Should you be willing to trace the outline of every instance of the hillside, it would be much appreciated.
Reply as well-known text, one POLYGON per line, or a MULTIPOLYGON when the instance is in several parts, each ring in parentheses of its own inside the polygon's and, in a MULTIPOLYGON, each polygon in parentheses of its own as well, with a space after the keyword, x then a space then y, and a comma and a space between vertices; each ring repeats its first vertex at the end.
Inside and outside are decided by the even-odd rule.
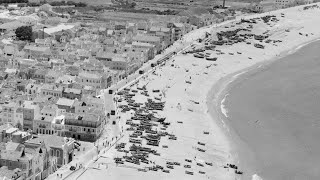
MULTIPOLYGON (((206 6, 206 7, 215 5, 222 4, 222 1, 218 0, 213 1, 211 0, 129 0, 129 2, 134 2, 137 4, 137 8, 141 7, 150 8, 152 9, 157 7, 161 9, 162 8, 166 9, 170 8, 177 9, 184 9, 191 5, 194 6, 206 6)), ((119 2, 119 0, 116 1, 112 0, 89 0, 91 1, 85 0, 73 0, 71 1, 77 2, 81 2, 86 3, 89 5, 113 5, 113 2, 119 2)), ((226 1, 226 5, 231 6, 242 6, 252 2, 258 2, 262 0, 233 0, 231 1, 226 1)), ((47 0, 47 2, 58 1, 63 1, 61 0, 47 0)), ((36 0, 29 0, 29 2, 38 1, 36 0)))

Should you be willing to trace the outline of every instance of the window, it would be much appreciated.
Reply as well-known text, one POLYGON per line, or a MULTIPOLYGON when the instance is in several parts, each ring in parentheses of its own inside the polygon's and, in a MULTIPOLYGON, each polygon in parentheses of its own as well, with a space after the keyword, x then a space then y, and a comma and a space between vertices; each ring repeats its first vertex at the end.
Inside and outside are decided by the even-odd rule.
POLYGON ((59 150, 56 150, 57 157, 60 157, 60 153, 59 150))

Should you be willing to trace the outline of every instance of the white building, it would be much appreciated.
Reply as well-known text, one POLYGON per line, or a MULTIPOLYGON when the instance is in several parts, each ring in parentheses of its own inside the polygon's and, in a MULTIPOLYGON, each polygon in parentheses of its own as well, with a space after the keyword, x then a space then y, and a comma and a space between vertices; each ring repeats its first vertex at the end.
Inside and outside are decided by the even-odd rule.
POLYGON ((26 94, 32 95, 37 94, 39 93, 40 89, 42 86, 43 85, 38 84, 30 83, 26 86, 25 90, 26 94))
POLYGON ((10 103, 6 103, 1 106, 0 119, 0 125, 6 124, 10 124, 13 126, 22 127, 23 125, 23 109, 19 107, 17 103, 13 102, 8 102, 10 103))
POLYGON ((58 116, 54 117, 52 122, 52 126, 54 133, 58 135, 59 136, 64 136, 65 128, 65 116, 63 115, 58 116))
POLYGON ((20 128, 20 126, 23 127, 23 108, 19 107, 18 107, 15 112, 14 119, 14 124, 18 127, 20 128))
POLYGON ((111 79, 110 75, 108 78, 105 74, 100 74, 84 72, 80 72, 78 76, 78 83, 85 86, 90 86, 95 88, 96 89, 102 89, 110 86, 111 84, 111 79))
POLYGON ((290 7, 299 5, 310 4, 314 2, 314 0, 276 0, 276 5, 277 9, 287 8, 290 7))
POLYGON ((2 105, 1 120, 1 125, 4 124, 10 124, 14 126, 15 125, 14 120, 15 113, 17 108, 17 104, 13 102, 8 102, 10 103, 6 103, 2 105))

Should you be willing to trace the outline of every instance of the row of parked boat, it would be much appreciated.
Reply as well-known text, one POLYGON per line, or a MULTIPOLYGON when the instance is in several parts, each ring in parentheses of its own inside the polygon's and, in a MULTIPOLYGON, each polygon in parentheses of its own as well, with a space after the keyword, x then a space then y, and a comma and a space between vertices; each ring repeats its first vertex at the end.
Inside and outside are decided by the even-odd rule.
MULTIPOLYGON (((166 122, 166 118, 156 115, 155 111, 162 111, 164 107, 165 102, 149 98, 143 103, 139 103, 133 100, 131 94, 135 94, 146 91, 145 86, 136 90, 131 90, 127 89, 125 92, 120 93, 121 98, 124 98, 126 102, 123 102, 119 107, 123 109, 126 108, 130 110, 134 110, 135 112, 131 118, 126 120, 126 126, 129 126, 125 129, 129 132, 129 139, 128 144, 132 144, 126 148, 126 143, 121 144, 116 147, 118 152, 126 153, 124 156, 115 158, 115 163, 122 164, 127 163, 137 165, 154 163, 149 160, 150 154, 157 156, 161 156, 153 147, 159 147, 162 139, 166 137, 170 140, 177 140, 176 136, 172 134, 169 134, 166 130, 170 124, 169 122, 166 122)), ((171 171, 159 165, 154 165, 146 168, 139 168, 138 170, 143 172, 148 171, 156 171, 160 170, 165 173, 169 173, 171 171)), ((154 93, 161 93, 159 89, 155 89, 151 91, 154 93)), ((168 145, 163 145, 162 148, 168 148, 168 145)))

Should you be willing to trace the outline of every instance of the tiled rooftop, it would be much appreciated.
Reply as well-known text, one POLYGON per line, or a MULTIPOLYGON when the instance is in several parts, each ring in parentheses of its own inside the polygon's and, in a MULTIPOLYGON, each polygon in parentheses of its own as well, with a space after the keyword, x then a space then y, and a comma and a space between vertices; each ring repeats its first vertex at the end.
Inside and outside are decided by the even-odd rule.
POLYGON ((62 136, 50 135, 38 135, 27 141, 28 143, 41 144, 39 143, 44 142, 47 146, 52 147, 58 148, 62 148, 62 147, 68 140, 68 138, 60 137, 62 136))
POLYGON ((59 99, 56 104, 59 105, 66 106, 70 106, 70 107, 74 105, 75 100, 73 100, 65 98, 59 98, 59 99))

